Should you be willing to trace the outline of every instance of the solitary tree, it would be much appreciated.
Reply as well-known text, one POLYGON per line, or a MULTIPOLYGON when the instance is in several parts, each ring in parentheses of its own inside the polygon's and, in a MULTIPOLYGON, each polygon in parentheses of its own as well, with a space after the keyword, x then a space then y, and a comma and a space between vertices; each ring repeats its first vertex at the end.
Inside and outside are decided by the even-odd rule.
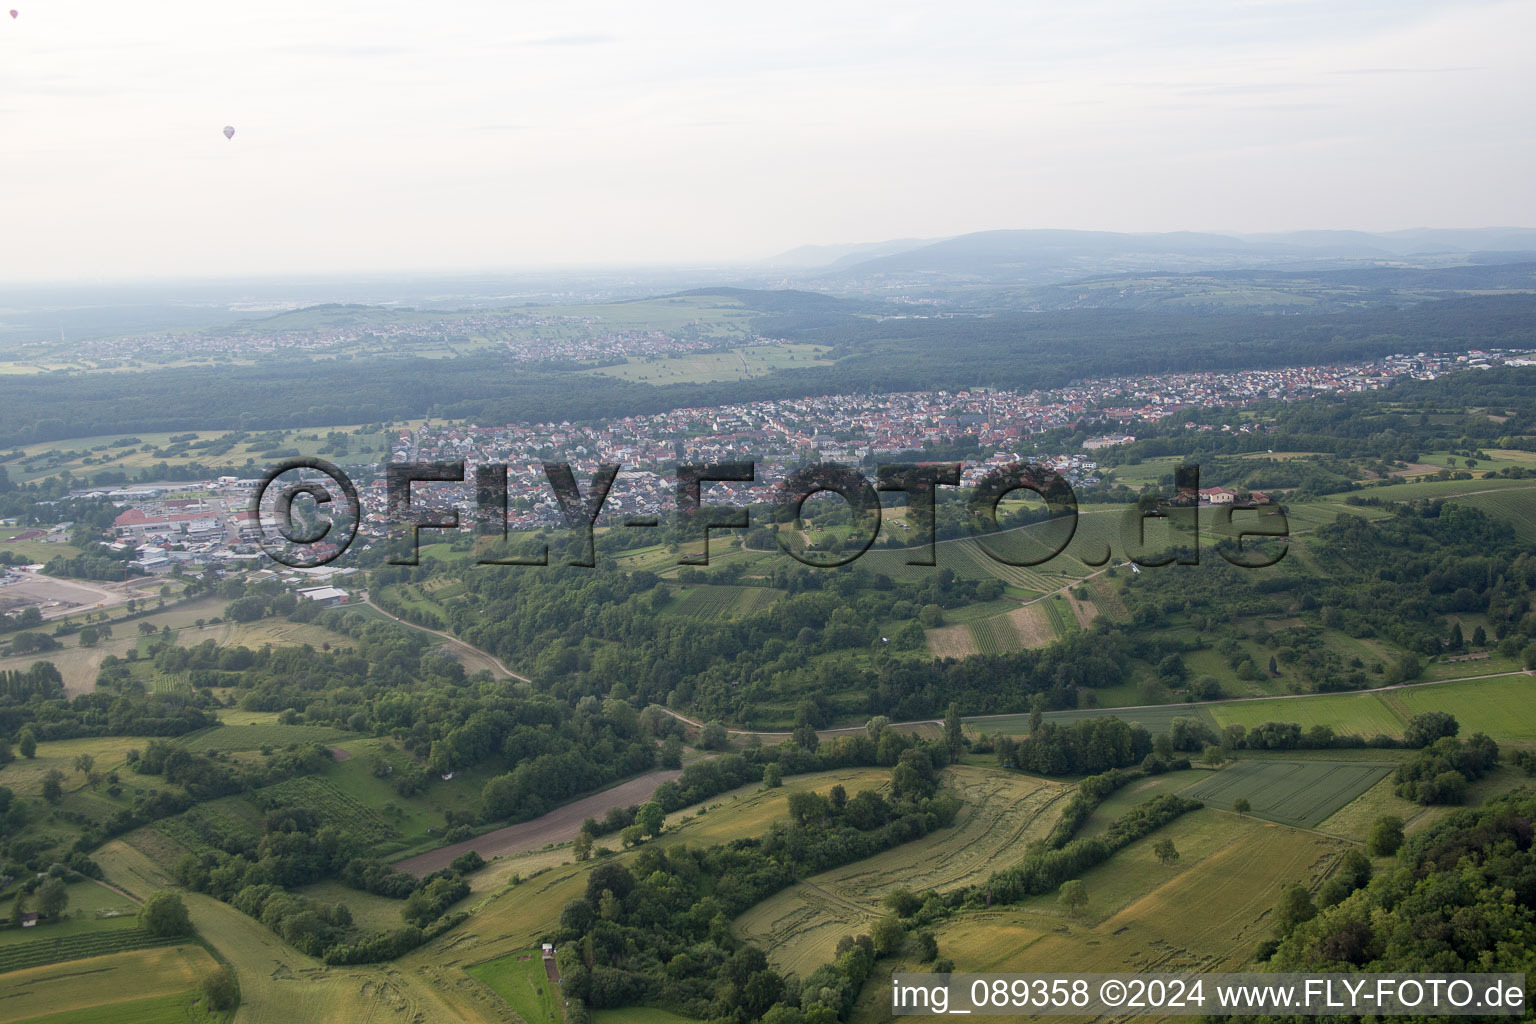
POLYGON ((728 743, 728 734, 724 725, 716 720, 704 725, 701 731, 701 745, 707 749, 723 749, 728 743))
POLYGON ((663 828, 666 813, 657 801, 650 801, 640 806, 637 815, 636 822, 646 836, 657 836, 663 828))
POLYGON ((1389 856, 1395 854, 1404 841, 1403 822, 1401 818, 1389 815, 1378 818, 1374 824, 1368 840, 1368 852, 1374 856, 1389 856))
POLYGON ((40 915, 47 918, 55 918, 62 913, 67 906, 69 899, 66 883, 61 878, 50 878, 37 890, 37 904, 40 915))
POLYGON ((180 896, 171 891, 159 891, 149 897, 139 911, 138 921, 141 928, 153 935, 162 937, 186 935, 192 930, 188 912, 180 896))
POLYGON ((62 786, 63 774, 56 769, 50 769, 45 775, 42 782, 42 796, 50 803, 57 803, 62 799, 63 793, 62 786))
POLYGON ((35 758, 37 742, 34 735, 30 729, 23 729, 20 734, 18 742, 18 749, 24 758, 31 759, 35 758))
POLYGON ((1059 891, 1059 903, 1070 914, 1076 915, 1089 902, 1085 884, 1080 880, 1073 879, 1063 883, 1059 891))
POLYGON ((94 766, 94 760, 93 756, 87 753, 83 753, 74 758, 73 762, 73 766, 77 772, 84 776, 89 776, 94 766))
POLYGON ((573 844, 573 851, 577 861, 585 861, 591 858, 593 843, 593 835, 584 829, 578 835, 573 844))
POLYGON ((1044 696, 1037 692, 1031 699, 1031 708, 1029 718, 1029 733, 1031 737, 1037 737, 1040 733, 1043 721, 1043 715, 1045 703, 1044 696))
POLYGON ((889 916, 878 919, 871 928, 871 936, 877 955, 889 955, 899 951, 905 939, 906 932, 899 919, 889 916))
POLYGON ((1236 813, 1245 814, 1249 813, 1251 809, 1250 802, 1245 798, 1240 797, 1235 800, 1233 804, 1233 809, 1236 813))
POLYGON ((1172 865, 1179 860, 1180 854, 1171 838, 1162 838, 1154 845, 1154 854, 1163 865, 1172 865))
POLYGON ((764 767, 763 781, 765 788, 779 788, 782 784, 782 769, 780 765, 776 763, 770 763, 764 767))
POLYGON ((232 1009, 238 1001, 238 990, 233 974, 227 966, 219 966, 202 979, 200 987, 208 1010, 223 1011, 232 1009))
POLYGON ((964 740, 962 723, 957 704, 952 701, 948 707, 944 722, 945 736, 951 762, 958 762, 964 750, 964 740))

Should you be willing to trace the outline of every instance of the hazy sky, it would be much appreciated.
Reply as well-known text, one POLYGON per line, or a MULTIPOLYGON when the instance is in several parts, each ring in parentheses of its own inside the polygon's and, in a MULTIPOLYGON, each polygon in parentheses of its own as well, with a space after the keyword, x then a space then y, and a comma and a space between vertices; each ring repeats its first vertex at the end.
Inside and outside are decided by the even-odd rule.
POLYGON ((1290 2, 1286 0, 798 3, 466 2, 11 0, 21 17, 0 16, 0 271, 7 279, 714 261, 760 258, 797 245, 943 235, 1000 227, 1267 231, 1293 228, 1536 225, 1536 3, 1521 2, 1290 2))

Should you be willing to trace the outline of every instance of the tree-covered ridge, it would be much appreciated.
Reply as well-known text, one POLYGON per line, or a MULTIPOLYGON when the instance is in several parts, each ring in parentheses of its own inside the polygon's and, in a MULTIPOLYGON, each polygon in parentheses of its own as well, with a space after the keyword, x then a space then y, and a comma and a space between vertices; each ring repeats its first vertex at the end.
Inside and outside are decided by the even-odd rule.
MULTIPOLYGON (((915 585, 898 588, 853 566, 835 571, 776 566, 767 582, 790 592, 766 610, 737 620, 699 620, 656 614, 669 595, 664 583, 651 573, 614 574, 554 569, 532 573, 466 572, 459 578, 467 596, 453 606, 450 628, 459 636, 507 661, 530 666, 538 682, 563 699, 602 694, 618 683, 627 695, 675 707, 695 706, 705 716, 746 720, 760 701, 809 702, 813 725, 823 725, 839 714, 883 714, 899 719, 938 715, 953 700, 967 712, 1027 710, 1030 693, 1047 689, 1061 707, 1076 701, 1076 687, 1110 686, 1121 679, 1117 653, 1083 637, 1043 650, 935 664, 921 660, 877 656, 872 665, 837 657, 843 652, 863 654, 880 645, 880 620, 918 618, 924 606, 965 604, 992 581, 961 580, 942 568, 915 585), (850 690, 865 694, 857 708, 838 708, 829 695, 850 690)), ((375 574, 382 583, 431 578, 430 566, 383 570, 375 574)), ((408 619, 412 611, 375 596, 408 619)))
POLYGON ((1536 974, 1536 799, 1524 790, 1495 800, 1485 807, 1458 812, 1411 839, 1398 852, 1395 866, 1377 875, 1368 885, 1292 928, 1269 959, 1269 969, 1277 971, 1408 972, 1439 973, 1472 972, 1536 974))
POLYGON ((643 847, 632 863, 600 863, 588 876, 585 896, 567 905, 551 938, 559 945, 564 993, 576 1003, 578 1020, 585 1011, 649 1001, 675 1005, 696 1018, 754 1020, 773 1013, 784 1019, 834 1021, 847 1014, 877 952, 870 942, 853 959, 823 968, 803 980, 787 978, 770 968, 762 951, 733 937, 730 921, 757 902, 802 878, 864 858, 951 824, 960 803, 938 789, 937 766, 947 762, 947 752, 937 743, 913 745, 899 755, 887 794, 868 789, 849 796, 839 784, 823 795, 809 791, 791 794, 789 820, 775 823, 764 837, 741 839, 705 849, 643 847))
POLYGON ((880 321, 846 310, 765 316, 753 327, 763 335, 832 347, 834 366, 778 371, 743 381, 655 386, 596 376, 528 369, 506 357, 467 356, 451 359, 267 360, 255 367, 188 368, 101 374, 56 373, 0 378, 0 444, 19 444, 111 433, 250 429, 366 423, 427 415, 496 423, 558 421, 656 413, 678 408, 828 394, 950 389, 983 386, 1035 389, 1095 377, 1199 370, 1314 365, 1406 352, 1530 346, 1535 296, 1511 295, 1445 300, 1398 310, 1381 309, 1296 317, 1222 313, 1074 311, 880 321))

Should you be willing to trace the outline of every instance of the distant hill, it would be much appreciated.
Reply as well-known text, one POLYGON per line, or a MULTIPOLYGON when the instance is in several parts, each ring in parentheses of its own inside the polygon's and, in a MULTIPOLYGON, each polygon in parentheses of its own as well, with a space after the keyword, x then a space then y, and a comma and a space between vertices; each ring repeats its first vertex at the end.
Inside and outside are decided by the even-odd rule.
POLYGON ((1249 242, 1308 248, 1348 258, 1399 257, 1418 255, 1492 251, 1529 256, 1536 251, 1536 229, 1498 227, 1478 229, 1412 229, 1382 233, 1350 231, 1303 231, 1275 234, 1255 234, 1238 236, 1249 242))
POLYGON ((1159 271, 1186 272, 1256 268, 1301 270, 1374 266, 1386 261, 1410 260, 1431 268, 1470 263, 1528 262, 1536 259, 1536 229, 1491 228, 1462 230, 1422 229, 1377 234, 1353 231, 1315 231, 1246 235, 1191 232, 1139 233, 1037 229, 983 231, 917 245, 908 240, 877 244, 895 249, 871 256, 852 247, 829 263, 806 272, 805 284, 833 291, 993 284, 1046 284, 1111 273, 1159 271))
POLYGON ((835 312, 851 313, 863 308, 863 303, 811 291, 792 289, 757 289, 721 286, 694 289, 660 297, 665 298, 691 297, 705 298, 715 296, 733 301, 749 309, 765 313, 782 314, 830 313, 835 312))
POLYGON ((818 245, 803 245, 772 257, 763 262, 767 265, 800 268, 815 268, 852 263, 897 253, 929 245, 942 239, 898 239, 878 242, 818 245))

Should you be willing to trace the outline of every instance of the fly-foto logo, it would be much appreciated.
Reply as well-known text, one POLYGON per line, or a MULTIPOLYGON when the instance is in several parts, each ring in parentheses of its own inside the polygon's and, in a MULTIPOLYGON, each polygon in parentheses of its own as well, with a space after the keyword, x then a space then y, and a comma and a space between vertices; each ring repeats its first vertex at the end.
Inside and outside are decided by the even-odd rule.
MULTIPOLYGON (((760 511, 774 524, 795 524, 810 497, 825 492, 841 497, 851 513, 851 528, 835 544, 817 547, 794 542, 792 529, 774 531, 781 551, 813 568, 850 564, 868 551, 881 531, 881 492, 904 494, 907 521, 921 542, 909 549, 908 566, 936 566, 938 487, 960 487, 962 463, 901 463, 878 466, 874 482, 851 466, 820 462, 789 472, 760 511)), ((341 469, 319 458, 292 459, 270 469, 253 495, 249 512, 259 527, 263 550, 281 564, 308 569, 335 561, 355 539, 363 511, 356 487, 341 469), (299 515, 294 504, 302 494, 313 502, 299 515)), ((987 557, 1010 567, 1037 567, 1062 554, 1075 537, 1080 510, 1070 481, 1052 469, 1025 461, 989 469, 972 487, 964 508, 970 534, 987 557), (1005 550, 992 539, 1002 532, 998 508, 1006 496, 1029 491, 1045 504, 1031 551, 1005 550)), ((1134 565, 1199 564, 1202 501, 1197 465, 1177 466, 1173 495, 1143 498, 1121 514, 1119 538, 1122 554, 1134 565), (1147 541, 1148 520, 1165 520, 1175 537, 1153 551, 1147 541)), ((675 471, 674 531, 679 542, 700 545, 699 552, 679 556, 680 565, 709 565, 710 531, 749 529, 752 509, 740 505, 704 503, 704 488, 711 483, 755 483, 757 466, 751 460, 704 464, 679 464, 675 471)), ((407 551, 390 564, 417 565, 421 531, 465 528, 459 507, 425 507, 413 502, 413 484, 466 484, 465 462, 396 463, 385 468, 385 526, 407 530, 407 551)), ((1205 507, 1220 556, 1239 567, 1261 569, 1284 558, 1289 525, 1279 505, 1253 506, 1228 500, 1205 507), (1244 544, 1247 539, 1280 541, 1265 548, 1244 544)), ((584 488, 570 463, 545 462, 541 469, 562 524, 577 540, 563 564, 595 567, 595 529, 622 465, 600 463, 584 488)), ((508 538, 509 466, 492 463, 474 467, 472 519, 480 534, 508 538)), ((549 546, 530 554, 480 559, 482 565, 549 566, 549 546)), ((1113 557, 1110 545, 1100 540, 1096 549, 1073 554, 1089 566, 1105 565, 1113 557)), ((624 529, 661 527, 659 515, 619 518, 613 525, 624 529)))

